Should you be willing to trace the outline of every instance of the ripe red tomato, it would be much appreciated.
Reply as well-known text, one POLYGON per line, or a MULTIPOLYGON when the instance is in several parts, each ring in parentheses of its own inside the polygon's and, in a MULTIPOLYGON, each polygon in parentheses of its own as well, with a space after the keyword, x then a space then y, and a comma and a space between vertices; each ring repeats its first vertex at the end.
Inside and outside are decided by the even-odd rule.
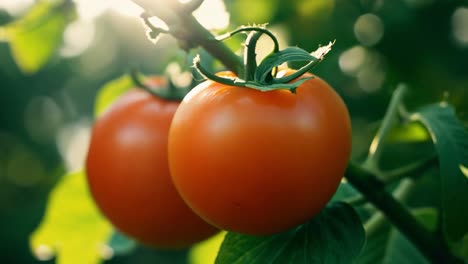
MULTIPOLYGON (((133 90, 123 96, 101 117, 96 122, 92 132, 91 142, 86 163, 87 178, 92 196, 102 212, 118 230, 145 244, 160 248, 177 248, 184 247, 204 239, 216 233, 217 229, 204 221, 198 216, 186 205, 177 192, 171 180, 168 166, 167 145, 169 126, 179 103, 161 99, 139 90, 133 90)), ((161 84, 162 79, 154 79, 151 81, 161 84)))
MULTIPOLYGON (((296 95, 286 90, 278 90, 263 92, 247 88, 230 86, 210 81, 206 81, 193 89, 185 98, 176 112, 170 129, 168 150, 170 171, 175 185, 182 197, 193 210, 208 222, 225 230, 255 235, 271 234, 289 229, 308 220, 318 213, 332 197, 340 182, 350 157, 351 139, 350 118, 346 107, 339 95, 322 79, 315 77, 298 86, 296 95)), ((223 73, 224 76, 234 76, 229 73, 223 73)))

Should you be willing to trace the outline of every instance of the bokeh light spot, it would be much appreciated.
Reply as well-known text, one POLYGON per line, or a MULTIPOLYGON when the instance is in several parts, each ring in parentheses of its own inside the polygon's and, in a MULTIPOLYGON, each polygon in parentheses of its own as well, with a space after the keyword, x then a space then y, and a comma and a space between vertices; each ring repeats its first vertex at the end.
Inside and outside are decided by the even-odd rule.
POLYGON ((80 120, 80 121, 66 125, 62 127, 57 135, 57 143, 59 151, 64 161, 67 171, 74 171, 79 169, 83 167, 87 153, 89 145, 90 139, 90 131, 91 123, 87 120, 80 120))
POLYGON ((466 7, 458 7, 454 12, 452 16, 453 35, 455 39, 460 45, 464 46, 468 46, 468 8, 466 7))
POLYGON ((355 76, 363 65, 366 59, 367 52, 365 48, 359 45, 351 48, 345 51, 340 55, 339 60, 339 65, 341 70, 346 74, 351 76, 355 76))
POLYGON ((385 75, 386 77, 385 71, 379 68, 367 67, 366 67, 358 73, 357 77, 358 83, 361 88, 362 89, 367 92, 373 92, 381 88, 381 87, 385 80, 385 75))
POLYGON ((339 65, 342 72, 351 77, 355 77, 360 88, 367 92, 373 92, 381 88, 386 78, 386 67, 384 58, 380 53, 373 49, 358 45, 347 50, 342 53, 339 58, 339 65))
POLYGON ((33 252, 35 257, 39 260, 42 261, 46 261, 51 260, 54 256, 54 251, 51 246, 43 244, 35 248, 34 248, 33 252))
POLYGON ((31 138, 37 142, 42 143, 47 143, 53 141, 55 137, 56 132, 62 123, 63 119, 63 111, 52 98, 45 96, 38 96, 30 100, 25 109, 24 116, 24 124, 31 138))
POLYGON ((66 29, 64 33, 64 44, 59 53, 64 57, 74 57, 79 55, 83 52, 90 47, 94 39, 95 33, 95 24, 89 21, 81 19, 78 19, 70 24, 66 29))
POLYGON ((168 75, 172 83, 177 87, 188 87, 192 82, 192 73, 189 71, 182 71, 182 70, 179 64, 175 62, 170 62, 166 68, 166 72, 168 75))
POLYGON ((383 36, 384 32, 384 26, 382 20, 377 16, 373 14, 368 13, 360 16, 356 21, 354 25, 354 32, 356 37, 360 43, 367 46, 371 46, 376 44, 380 41, 383 36))
POLYGON ((108 245, 104 244, 100 244, 98 247, 98 252, 99 252, 101 257, 105 260, 109 260, 113 258, 114 254, 115 254, 113 248, 108 245))

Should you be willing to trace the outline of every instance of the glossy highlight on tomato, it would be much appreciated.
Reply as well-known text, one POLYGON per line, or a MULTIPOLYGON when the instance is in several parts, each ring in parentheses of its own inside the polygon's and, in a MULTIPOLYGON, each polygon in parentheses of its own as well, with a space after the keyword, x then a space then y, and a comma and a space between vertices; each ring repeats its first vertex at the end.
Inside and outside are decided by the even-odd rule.
MULTIPOLYGON (((256 235, 270 234, 287 230, 310 219, 320 211, 332 197, 341 180, 350 157, 351 141, 351 129, 349 113, 344 103, 337 93, 324 81, 315 76, 299 86, 295 94, 287 90, 277 90, 265 92, 242 87, 235 87, 210 81, 206 81, 193 89, 185 98, 176 112, 170 129, 168 146, 170 170, 175 185, 182 197, 193 210, 208 222, 220 228, 241 233, 256 235)), ((232 73, 226 72, 219 75, 233 77, 232 73)))
MULTIPOLYGON (((132 90, 120 98, 103 116, 98 119, 92 131, 91 142, 86 162, 87 178, 92 196, 101 211, 118 230, 144 244, 159 248, 182 248, 209 237, 219 230, 208 224, 195 214, 183 201, 174 187, 169 173, 167 151, 168 132, 171 121, 179 103, 158 98, 140 90, 132 90)), ((160 78, 151 80, 162 85, 160 78)))

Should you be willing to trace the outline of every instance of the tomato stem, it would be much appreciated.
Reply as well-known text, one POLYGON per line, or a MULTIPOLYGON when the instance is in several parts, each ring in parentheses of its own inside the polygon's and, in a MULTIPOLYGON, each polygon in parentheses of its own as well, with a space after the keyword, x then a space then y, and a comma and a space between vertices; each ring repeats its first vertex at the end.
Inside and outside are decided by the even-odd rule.
POLYGON ((262 33, 260 32, 250 32, 245 42, 244 55, 244 64, 245 68, 244 72, 244 76, 241 77, 245 80, 248 81, 254 80, 255 72, 257 67, 256 56, 256 44, 259 38, 261 37, 262 33))
POLYGON ((369 153, 366 160, 364 161, 363 166, 370 170, 375 171, 379 170, 378 162, 380 158, 382 151, 382 147, 384 140, 391 130, 397 121, 399 114, 399 107, 402 103, 404 96, 407 91, 407 87, 403 84, 399 84, 393 94, 386 112, 381 125, 374 138, 371 144, 369 149, 369 153))
POLYGON ((177 1, 169 0, 163 1, 141 0, 131 0, 143 8, 148 13, 161 19, 169 26, 169 33, 178 40, 183 42, 187 48, 192 48, 198 46, 202 47, 214 57, 218 59, 230 70, 239 76, 243 76, 244 66, 241 58, 228 48, 223 42, 219 41, 190 14, 186 12, 180 12, 180 10, 190 10, 198 6, 196 5, 201 3, 201 1, 197 1, 189 8, 177 1))
MULTIPOLYGON (((256 49, 257 43, 260 38, 262 34, 268 35, 273 42, 273 48, 272 53, 276 53, 279 52, 279 43, 275 35, 270 31, 265 28, 265 26, 242 26, 235 30, 225 34, 216 37, 217 40, 224 40, 237 34, 243 32, 250 32, 245 42, 244 53, 244 69, 243 76, 238 76, 247 82, 255 80, 255 73, 257 68, 256 57, 256 49)), ((275 75, 278 67, 274 67, 271 75, 275 75)))
MULTIPOLYGON (((365 222, 364 227, 366 231, 367 236, 372 236, 381 229, 384 224, 387 223, 385 215, 381 212, 376 212, 365 222)), ((413 179, 407 179, 402 181, 401 181, 392 193, 392 195, 395 199, 401 203, 406 201, 409 195, 412 191, 415 185, 413 179)))
POLYGON ((145 91, 158 98, 162 98, 171 101, 181 101, 188 92, 188 90, 186 89, 179 89, 175 87, 173 83, 168 80, 168 87, 163 89, 153 89, 145 84, 144 83, 140 78, 140 74, 136 69, 132 69, 129 74, 131 79, 137 87, 145 91))
POLYGON ((222 35, 216 37, 217 40, 224 40, 235 35, 236 34, 243 32, 251 32, 253 31, 261 33, 268 35, 273 42, 274 45, 273 50, 274 53, 279 51, 279 43, 276 37, 272 32, 265 28, 265 26, 242 26, 237 29, 222 35))
POLYGON ((358 190, 386 216, 388 220, 396 226, 424 255, 434 263, 463 263, 462 261, 451 254, 443 239, 436 234, 427 230, 404 206, 385 190, 385 184, 381 181, 372 173, 355 165, 350 163, 345 173, 347 180, 358 190))
POLYGON ((235 79, 221 77, 217 75, 212 73, 208 70, 204 68, 201 64, 200 56, 196 56, 193 61, 194 67, 202 76, 210 80, 212 80, 216 82, 231 86, 237 86, 239 82, 236 83, 235 79))
POLYGON ((150 16, 151 17, 148 13, 144 12, 140 15, 140 17, 145 25, 148 29, 147 36, 152 42, 156 42, 161 33, 168 33, 170 32, 166 30, 161 28, 155 27, 149 20, 150 16))

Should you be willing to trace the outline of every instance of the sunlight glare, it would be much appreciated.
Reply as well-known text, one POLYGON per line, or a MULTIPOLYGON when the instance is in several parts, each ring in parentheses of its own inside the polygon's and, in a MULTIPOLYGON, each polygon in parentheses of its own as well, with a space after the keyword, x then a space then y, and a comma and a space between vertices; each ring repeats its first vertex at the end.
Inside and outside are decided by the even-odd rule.
POLYGON ((164 30, 169 30, 169 28, 167 24, 162 20, 157 17, 151 17, 150 19, 149 17, 149 22, 155 27, 164 30))
POLYGON ((225 3, 221 0, 205 0, 201 6, 193 13, 194 15, 200 23, 202 25, 209 30, 222 29, 226 28, 229 24, 229 14, 226 10, 225 3))
POLYGON ((110 6, 111 9, 121 15, 125 16, 134 17, 138 17, 144 10, 144 9, 132 1, 130 0, 113 0, 110 6))
POLYGON ((77 12, 80 18, 87 20, 93 20, 97 17, 104 13, 109 7, 110 0, 101 0, 97 1, 93 0, 75 0, 77 12))
POLYGON ((101 15, 108 10, 112 10, 121 15, 125 16, 138 17, 143 11, 143 9, 132 1, 130 0, 101 0, 97 1, 91 0, 75 0, 76 5, 78 13, 80 17, 86 19, 91 20, 101 15))
POLYGON ((4 0, 0 1, 0 9, 2 9, 6 11, 10 14, 14 16, 24 11, 34 3, 34 0, 4 0))

